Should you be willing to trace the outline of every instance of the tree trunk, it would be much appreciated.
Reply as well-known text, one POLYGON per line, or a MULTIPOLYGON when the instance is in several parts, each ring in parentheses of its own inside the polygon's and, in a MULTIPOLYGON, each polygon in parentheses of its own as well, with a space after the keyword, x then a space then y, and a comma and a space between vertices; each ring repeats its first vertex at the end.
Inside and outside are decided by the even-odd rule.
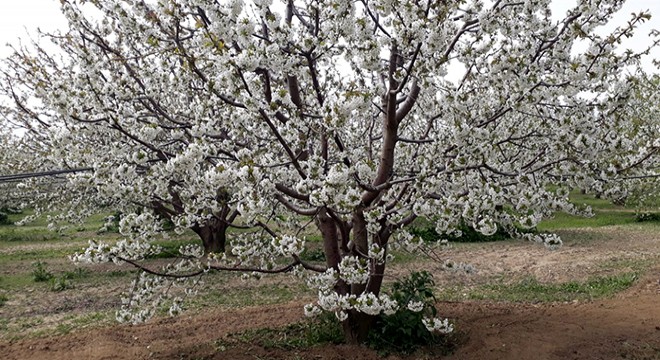
POLYGON ((347 319, 342 322, 342 326, 344 335, 345 343, 353 345, 366 343, 369 333, 373 326, 376 317, 355 311, 350 311, 347 319))
POLYGON ((205 254, 214 253, 221 253, 225 252, 226 242, 226 231, 228 226, 212 220, 208 220, 210 221, 202 226, 193 226, 192 229, 201 239, 204 247, 205 254))

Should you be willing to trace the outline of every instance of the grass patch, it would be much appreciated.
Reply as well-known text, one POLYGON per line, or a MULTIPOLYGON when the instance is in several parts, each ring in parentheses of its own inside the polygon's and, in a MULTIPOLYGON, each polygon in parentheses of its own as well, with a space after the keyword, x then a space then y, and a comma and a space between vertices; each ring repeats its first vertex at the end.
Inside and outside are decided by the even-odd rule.
POLYGON ((590 206, 594 210, 602 209, 615 210, 621 211, 626 209, 626 207, 621 205, 613 204, 611 200, 606 199, 602 198, 598 198, 593 195, 589 194, 584 194, 578 191, 572 191, 569 197, 571 202, 575 204, 582 205, 586 205, 590 206))
POLYGON ((325 262, 326 260, 324 252, 322 248, 307 248, 300 254, 300 258, 304 261, 311 262, 325 262))
POLYGON ((552 231, 560 229, 577 228, 596 227, 631 224, 637 222, 634 212, 612 211, 596 211, 594 216, 589 218, 575 216, 564 213, 556 213, 553 218, 542 221, 536 228, 540 231, 552 231))
POLYGON ((92 326, 98 326, 104 324, 109 323, 112 318, 110 312, 94 312, 79 316, 73 315, 67 317, 61 321, 62 322, 55 327, 54 333, 60 335, 64 335, 69 333, 74 330, 85 328, 92 326))
POLYGON ((0 289, 7 290, 15 290, 17 289, 24 290, 34 285, 33 275, 29 273, 21 273, 23 274, 11 275, 3 275, 1 279, 0 285, 0 289))
POLYGON ((642 259, 638 258, 612 258, 603 262, 598 264, 598 268, 604 270, 615 270, 640 273, 641 274, 647 270, 660 259, 660 255, 656 255, 655 258, 646 258, 642 259))
MULTIPOLYGON (((609 200, 595 197, 589 194, 583 194, 579 192, 571 192, 570 199, 572 203, 580 205, 589 205, 593 210, 595 216, 588 218, 576 216, 560 212, 555 213, 553 217, 542 221, 537 227, 538 231, 552 231, 560 229, 611 226, 614 225, 623 225, 640 222, 640 215, 634 211, 635 206, 625 206, 614 204, 609 200)), ((649 213, 647 220, 643 215, 641 221, 647 221, 654 222, 660 220, 660 214, 649 213)))
POLYGON ((269 328, 243 331, 238 333, 229 334, 226 338, 216 341, 215 346, 220 353, 230 347, 258 345, 266 349, 274 349, 289 350, 304 349, 323 344, 338 344, 343 342, 343 336, 341 326, 332 313, 325 313, 314 319, 310 319, 278 328, 269 328))
POLYGON ((648 212, 637 212, 635 215, 635 220, 638 222, 660 222, 660 213, 648 212))
POLYGON ((125 271, 119 270, 113 270, 103 273, 101 273, 105 276, 111 278, 117 278, 133 274, 136 271, 134 270, 129 270, 125 271))
POLYGON ((516 302, 561 302, 577 300, 591 300, 609 296, 629 288, 638 278, 638 272, 629 272, 620 274, 602 277, 594 277, 583 282, 573 281, 556 284, 541 283, 535 277, 529 277, 512 284, 501 283, 484 285, 467 293, 468 298, 474 300, 490 300, 516 302))
POLYGON ((4 306, 9 299, 7 295, 3 294, 0 294, 0 307, 4 306))
MULTIPOLYGON (((205 308, 215 306, 219 306, 233 308, 239 308, 244 307, 248 304, 254 306, 277 304, 288 302, 305 295, 309 293, 304 285, 298 281, 291 280, 291 284, 259 284, 257 281, 254 285, 246 283, 245 286, 236 286, 229 289, 225 288, 208 290, 198 296, 191 298, 191 306, 198 308, 205 308)), ((216 279, 206 279, 206 282, 222 282, 222 280, 216 279)))
POLYGON ((18 261, 40 261, 59 258, 60 259, 65 259, 76 252, 81 250, 82 246, 74 246, 76 247, 71 247, 48 249, 25 250, 0 253, 0 264, 6 264, 18 261))
POLYGON ((0 233, 0 242, 40 242, 57 240, 65 237, 60 234, 43 229, 13 227, 9 227, 1 230, 0 233))
POLYGON ((432 243, 444 240, 454 243, 462 243, 489 242, 506 240, 512 238, 511 234, 499 226, 493 235, 485 235, 479 232, 465 222, 461 222, 457 229, 461 231, 461 236, 458 236, 446 234, 438 234, 435 229, 435 225, 427 219, 417 219, 409 229, 410 233, 421 238, 425 242, 432 243))

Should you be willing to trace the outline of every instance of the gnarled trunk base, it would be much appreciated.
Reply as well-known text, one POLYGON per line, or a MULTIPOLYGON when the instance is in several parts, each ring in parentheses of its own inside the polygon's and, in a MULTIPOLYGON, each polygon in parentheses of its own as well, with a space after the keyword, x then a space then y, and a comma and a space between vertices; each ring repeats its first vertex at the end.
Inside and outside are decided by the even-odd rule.
POLYGON ((221 253, 225 252, 226 246, 226 231, 228 227, 225 225, 209 223, 202 226, 195 226, 191 229, 201 238, 204 248, 205 254, 214 253, 221 253))
POLYGON ((377 317, 354 311, 350 311, 348 318, 342 322, 342 326, 345 342, 352 345, 363 344, 367 341, 370 331, 373 327, 376 318, 377 317))

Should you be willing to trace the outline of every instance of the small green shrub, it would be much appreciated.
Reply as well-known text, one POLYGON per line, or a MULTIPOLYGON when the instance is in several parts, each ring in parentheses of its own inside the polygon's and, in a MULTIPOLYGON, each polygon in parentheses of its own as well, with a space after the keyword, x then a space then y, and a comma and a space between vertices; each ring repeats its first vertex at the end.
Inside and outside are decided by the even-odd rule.
POLYGON ((119 233, 119 224, 122 214, 119 210, 114 212, 110 216, 106 218, 107 220, 101 231, 98 232, 103 233, 119 233))
POLYGON ((660 221, 660 213, 646 212, 637 212, 635 215, 635 221, 640 222, 653 222, 660 221))
POLYGON ((36 282, 43 282, 51 280, 53 278, 53 274, 49 271, 47 270, 45 266, 46 264, 40 261, 33 263, 33 268, 32 272, 33 280, 36 282))
POLYGON ((4 212, 0 212, 0 225, 9 225, 12 223, 9 219, 8 214, 4 212))
POLYGON ((438 314, 435 305, 436 299, 433 293, 434 282, 431 274, 425 271, 412 273, 407 277, 393 284, 390 296, 403 308, 391 315, 380 315, 376 321, 375 328, 370 334, 368 341, 368 345, 383 352, 411 353, 421 347, 438 343, 439 344, 444 336, 432 333, 426 328, 422 321, 426 317, 433 318, 438 314), (411 309, 406 306, 412 303, 421 303, 421 309, 411 309))
POLYGON ((77 267, 72 271, 67 271, 62 274, 62 277, 69 280, 76 279, 80 279, 88 277, 90 273, 91 272, 87 269, 79 267, 77 267))
POLYGON ((300 256, 302 260, 307 261, 315 261, 319 262, 321 261, 325 261, 325 255, 322 249, 306 249, 300 256))
POLYGON ((59 277, 54 277, 50 279, 50 290, 54 292, 60 292, 68 289, 73 288, 71 281, 64 276, 57 276, 59 277))
POLYGON ((162 219, 162 229, 165 231, 172 231, 174 230, 176 226, 172 220, 170 219, 162 219))
POLYGON ((7 295, 3 294, 0 294, 0 306, 4 306, 5 304, 8 300, 8 299, 7 295))

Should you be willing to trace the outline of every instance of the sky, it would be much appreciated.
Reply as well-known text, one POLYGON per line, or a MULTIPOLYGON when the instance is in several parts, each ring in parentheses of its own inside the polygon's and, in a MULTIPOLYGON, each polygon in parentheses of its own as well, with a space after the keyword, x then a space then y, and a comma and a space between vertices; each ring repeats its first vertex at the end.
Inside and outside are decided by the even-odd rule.
MULTIPOLYGON (((30 34, 35 34, 37 27, 46 32, 65 27, 65 21, 59 11, 60 0, 0 0, 0 59, 7 56, 12 52, 5 44, 9 43, 18 44, 19 38, 28 39, 30 34)), ((630 14, 642 10, 649 10, 653 16, 651 20, 639 28, 634 38, 629 39, 623 44, 623 48, 630 48, 634 50, 640 50, 650 43, 648 35, 652 28, 660 30, 660 0, 628 0, 621 11, 617 15, 612 24, 620 25, 625 23, 630 18, 630 14)), ((562 14, 575 3, 575 0, 553 0, 553 13, 557 16, 562 14)), ((660 59, 660 48, 643 61, 644 68, 648 71, 658 72, 652 65, 651 58, 660 59)), ((613 29, 615 25, 602 29, 604 30, 613 29)))

